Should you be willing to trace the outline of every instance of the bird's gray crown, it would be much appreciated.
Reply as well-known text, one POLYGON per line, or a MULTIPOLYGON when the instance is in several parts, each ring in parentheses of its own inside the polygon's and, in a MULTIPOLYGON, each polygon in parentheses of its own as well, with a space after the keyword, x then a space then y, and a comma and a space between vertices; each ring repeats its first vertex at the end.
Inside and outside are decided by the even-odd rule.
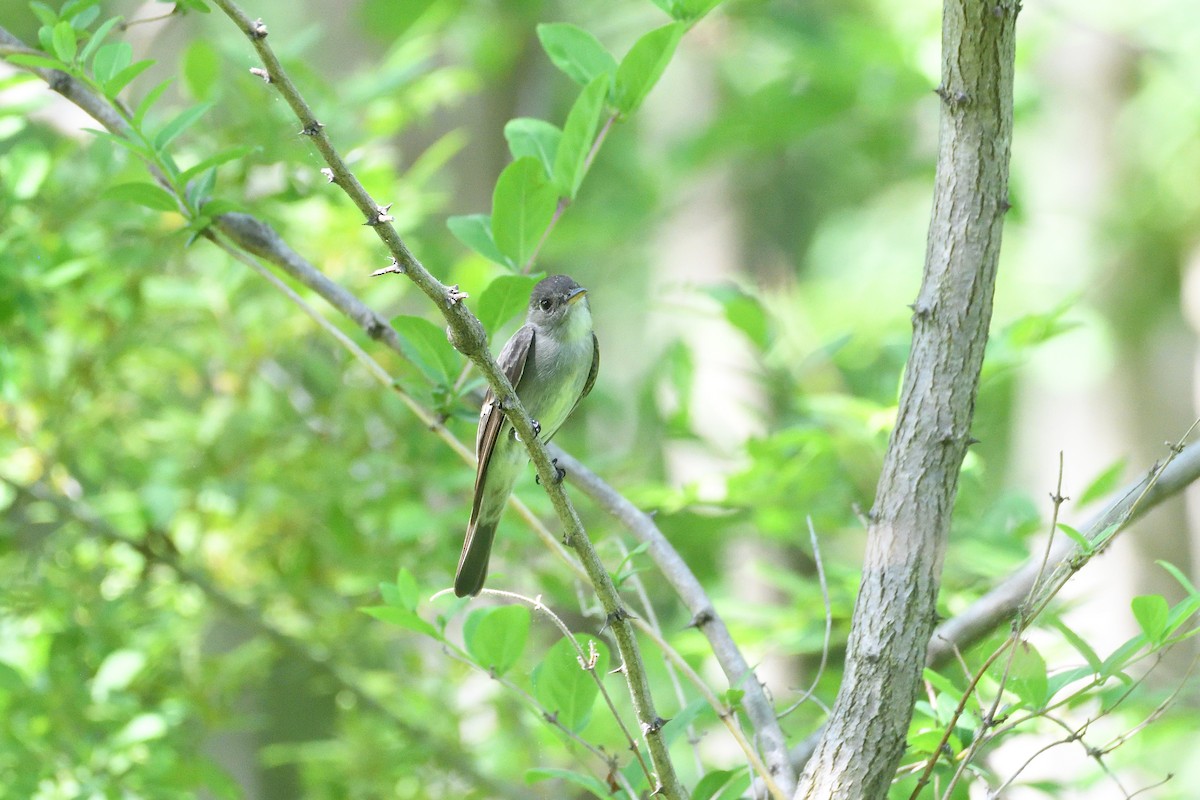
POLYGON ((568 315, 569 310, 575 305, 586 305, 586 299, 580 296, 586 291, 567 275, 553 275, 542 280, 535 286, 531 295, 529 310, 529 322, 545 325, 555 325, 561 323, 568 315))

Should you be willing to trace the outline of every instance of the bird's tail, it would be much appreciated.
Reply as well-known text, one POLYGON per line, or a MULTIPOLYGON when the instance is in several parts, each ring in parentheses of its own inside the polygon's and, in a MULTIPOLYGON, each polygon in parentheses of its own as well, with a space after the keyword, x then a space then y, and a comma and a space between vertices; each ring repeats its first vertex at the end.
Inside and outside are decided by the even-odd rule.
POLYGON ((478 519, 470 521, 454 582, 454 591, 457 597, 475 596, 480 592, 487 574, 491 548, 499 520, 487 520, 478 519))

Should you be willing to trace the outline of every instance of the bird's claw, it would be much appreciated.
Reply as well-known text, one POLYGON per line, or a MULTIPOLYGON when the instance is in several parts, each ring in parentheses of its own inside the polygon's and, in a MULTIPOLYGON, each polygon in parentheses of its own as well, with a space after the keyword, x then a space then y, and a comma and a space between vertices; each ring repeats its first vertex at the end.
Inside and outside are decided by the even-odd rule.
MULTIPOLYGON (((566 472, 564 468, 558 466, 558 458, 552 459, 552 464, 555 469, 555 477, 554 481, 555 485, 560 484, 564 479, 566 472)), ((540 476, 535 476, 536 483, 541 484, 540 476)))

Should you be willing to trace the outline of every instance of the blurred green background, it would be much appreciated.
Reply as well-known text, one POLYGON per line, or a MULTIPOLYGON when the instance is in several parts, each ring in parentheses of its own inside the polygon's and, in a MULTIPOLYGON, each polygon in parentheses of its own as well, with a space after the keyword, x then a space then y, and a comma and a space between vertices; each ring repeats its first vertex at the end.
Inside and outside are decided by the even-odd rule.
MULTIPOLYGON (((406 567, 426 597, 450 585, 474 472, 274 288, 203 241, 186 248, 179 217, 105 197, 105 188, 146 176, 126 152, 81 130, 96 125, 10 66, 0 64, 0 712, 0 797, 425 797, 578 796, 561 781, 524 784, 528 767, 565 767, 604 778, 604 764, 547 726, 525 703, 430 640, 360 613, 406 567)), ((826 621, 805 519, 811 515, 828 575, 834 642, 815 696, 826 704, 835 696, 864 533, 910 336, 909 309, 920 279, 936 149, 940 9, 932 3, 730 0, 691 30, 642 111, 612 130, 580 192, 542 251, 539 270, 569 273, 589 289, 604 358, 597 388, 556 440, 648 511, 700 577, 782 709, 814 680, 826 621)), ((1106 470, 1115 485, 1146 467, 1192 423, 1196 325, 1200 325, 1200 17, 1189 0, 1028 3, 1019 20, 1012 186, 990 348, 959 498, 940 607, 954 614, 1021 562, 1043 534, 1062 450, 1064 494, 1077 497, 1106 470)), ((503 124, 520 115, 562 123, 576 90, 539 48, 536 24, 565 20, 592 32, 617 56, 667 17, 651 2, 260 2, 246 8, 269 25, 271 42, 368 191, 388 203, 408 246, 436 276, 475 295, 502 270, 468 251, 446 230, 446 216, 489 211, 495 177, 509 160, 503 124)), ((367 277, 387 260, 357 211, 318 173, 323 164, 282 101, 247 71, 258 64, 247 42, 221 14, 188 14, 132 26, 120 35, 155 66, 128 90, 136 100, 161 78, 176 77, 154 114, 162 121, 197 101, 215 105, 175 146, 183 161, 246 145, 249 155, 220 168, 215 194, 270 222, 295 249, 382 314, 436 316, 405 279, 367 277)), ((1154 512, 1073 584, 1063 617, 1103 654, 1137 632, 1128 599, 1146 592, 1182 596, 1156 558, 1191 574, 1198 542, 1184 501, 1154 512)), ((1189 798, 1196 779, 1195 687, 1188 644, 1174 649, 1106 725, 1126 731, 1182 682, 1176 708, 1105 760, 1129 791, 1177 774, 1148 797, 1189 798)), ((489 585, 544 597, 580 631, 600 627, 563 569, 511 512, 502 525, 489 585)), ((1119 787, 1075 745, 1033 764, 1012 797, 1122 797, 1119 787)), ((669 639, 719 691, 727 688, 699 636, 644 556, 632 557, 669 639)), ((435 391, 420 372, 311 298, 422 401, 443 408, 460 440, 473 441, 476 408, 435 391)), ((695 760, 678 747, 685 779, 742 762, 710 718, 695 760)), ((604 513, 580 499, 583 520, 614 570, 630 540, 604 513)), ((989 754, 986 767, 1006 777, 1043 742, 1035 732, 989 754)), ((0 26, 34 44, 39 20, 23 3, 0 0, 0 26)), ((517 674, 529 673, 558 634, 536 620, 517 674)), ((788 716, 784 729, 798 742, 824 718, 813 701, 788 716)), ((155 18, 171 5, 102 2, 103 17, 155 18)), ((455 635, 466 608, 441 597, 421 609, 455 635)), ((1079 662, 1054 629, 1037 639, 1053 669, 1079 662)), ((695 696, 677 698, 653 657, 660 712, 671 718, 695 696)), ((612 721, 597 712, 584 737, 621 751, 612 721)), ((529 473, 517 493, 550 521, 549 504, 529 473)), ((1064 519, 1079 524, 1090 511, 1068 502, 1064 519)))

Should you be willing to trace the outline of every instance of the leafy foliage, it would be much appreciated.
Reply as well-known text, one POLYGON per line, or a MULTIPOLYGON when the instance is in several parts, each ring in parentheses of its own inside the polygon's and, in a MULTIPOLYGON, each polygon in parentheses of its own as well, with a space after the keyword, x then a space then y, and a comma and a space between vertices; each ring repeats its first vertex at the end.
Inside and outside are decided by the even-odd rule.
MULTIPOLYGON (((359 216, 323 178, 288 112, 260 79, 242 71, 248 52, 234 29, 202 0, 175 3, 163 41, 130 37, 119 3, 72 0, 58 9, 35 2, 20 21, 40 50, 4 55, 9 65, 61 71, 108 101, 125 125, 76 144, 23 100, 0 97, 0 627, 0 784, 15 796, 242 794, 232 775, 253 771, 271 795, 437 797, 497 795, 523 781, 541 796, 634 794, 651 789, 617 717, 631 719, 598 611, 509 515, 497 545, 496 583, 538 596, 576 633, 569 638, 521 605, 475 608, 439 595, 454 566, 472 471, 360 365, 267 283, 205 242, 218 215, 241 208, 271 222, 297 251, 392 320, 402 351, 389 354, 344 319, 335 323, 388 368, 398 385, 470 443, 477 386, 426 303, 401 280, 367 280, 378 253, 359 216)), ((628 1, 552 23, 547 8, 502 3, 476 13, 448 3, 372 4, 346 32, 300 31, 284 6, 263 6, 273 40, 372 193, 390 198, 401 235, 441 278, 469 289, 470 306, 493 336, 520 316, 538 275, 567 270, 589 287, 604 346, 602 382, 561 439, 653 517, 704 583, 753 663, 778 662, 795 681, 777 688, 780 708, 810 679, 821 702, 832 701, 857 585, 862 532, 891 425, 909 328, 896 265, 919 263, 920 237, 893 233, 913 225, 913 183, 929 177, 929 79, 919 51, 934 45, 929 22, 876 7, 782 8, 718 2, 661 0, 656 9, 628 1), (716 280, 690 250, 683 270, 666 264, 652 243, 712 168, 735 177, 715 205, 730 209, 743 269, 716 280), (710 69, 703 114, 690 107, 681 57, 710 69), (743 429, 709 412, 734 387, 747 386, 743 429), (832 653, 816 675, 829 614, 832 653), (355 46, 328 47, 324 36, 354 36, 355 46), (810 549, 806 519, 812 518, 822 551, 810 549)), ((1200 596, 1180 569, 1164 564, 1184 599, 1149 593, 1131 599, 1124 642, 1099 648, 1053 612, 1040 621, 1055 643, 996 636, 963 655, 977 685, 955 668, 927 671, 896 793, 907 796, 926 762, 940 781, 1067 712, 1138 720, 1158 703, 1142 669, 1193 634, 1200 596)), ((1014 380, 1035 350, 1078 329, 1075 299, 1037 298, 996 325, 976 427, 996 432, 966 464, 941 602, 953 614, 1026 556, 1030 536, 1048 529, 1035 502, 1003 482, 1014 380)), ((723 716, 744 722, 741 687, 722 685, 707 647, 655 574, 646 549, 617 550, 608 518, 580 506, 636 616, 655 610, 665 639, 735 712, 715 708, 651 649, 650 678, 694 798, 741 798, 754 778, 742 757, 689 753, 697 736, 724 737, 723 716)), ((1138 190, 1172 242, 1195 224, 1195 202, 1143 153, 1138 190)), ((1096 466, 1079 504, 1103 498, 1121 483, 1125 462, 1096 466)), ((1160 752, 1189 752, 1195 736, 1167 720, 1160 752)), ((789 733, 814 730, 824 716, 816 702, 787 717, 789 733)), ((1118 528, 1091 542, 1064 521, 1057 529, 1094 555, 1118 528)), ((547 500, 524 484, 517 492, 540 514, 547 500)), ((1145 114, 1174 103, 1145 98, 1145 114)), ((26 79, 0 76, 1 93, 26 79)))

